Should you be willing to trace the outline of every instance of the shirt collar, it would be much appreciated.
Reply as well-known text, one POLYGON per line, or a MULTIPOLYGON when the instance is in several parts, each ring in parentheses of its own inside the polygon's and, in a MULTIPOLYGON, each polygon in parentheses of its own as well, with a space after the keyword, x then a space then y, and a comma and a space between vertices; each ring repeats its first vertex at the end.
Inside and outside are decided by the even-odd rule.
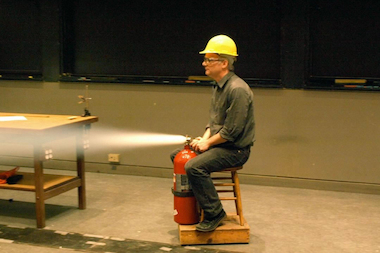
POLYGON ((231 71, 229 72, 218 82, 217 81, 217 85, 219 88, 223 88, 225 84, 234 74, 235 73, 231 71))

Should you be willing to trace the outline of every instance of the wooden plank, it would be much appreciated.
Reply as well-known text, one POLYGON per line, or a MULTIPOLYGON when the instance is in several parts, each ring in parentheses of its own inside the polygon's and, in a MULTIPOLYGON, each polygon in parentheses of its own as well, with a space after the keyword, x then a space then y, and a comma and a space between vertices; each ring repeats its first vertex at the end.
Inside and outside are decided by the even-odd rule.
POLYGON ((77 177, 70 179, 72 180, 68 180, 60 184, 58 184, 46 190, 44 193, 45 200, 51 198, 60 194, 81 186, 81 179, 77 177))
POLYGON ((41 139, 43 139, 46 144, 46 142, 71 136, 76 132, 82 130, 82 125, 90 124, 98 121, 98 117, 94 116, 84 117, 79 116, 61 115, 28 114, 15 114, 1 113, 0 111, 0 116, 23 116, 28 119, 24 121, 16 121, 0 122, 0 143, 16 143, 33 144, 41 139))
POLYGON ((16 133, 20 133, 20 131, 32 131, 36 132, 50 129, 55 128, 64 128, 68 125, 75 125, 79 124, 81 125, 93 123, 98 121, 98 117, 94 116, 85 117, 69 115, 56 115, 34 114, 8 113, 4 113, 0 112, 0 116, 24 116, 28 120, 22 121, 16 121, 0 122, 0 128, 4 134, 5 130, 16 133))
MULTIPOLYGON (((0 184, 0 189, 16 190, 31 191, 35 192, 35 177, 34 173, 18 172, 17 171, 17 175, 23 175, 23 179, 22 179, 16 184, 0 184)), ((58 185, 63 184, 77 177, 72 176, 60 175, 59 175, 44 174, 43 176, 44 180, 44 184, 43 188, 45 191, 53 187, 58 185)))
POLYGON ((244 219, 244 225, 240 227, 238 215, 228 214, 227 218, 223 221, 222 225, 215 230, 211 232, 200 232, 195 230, 195 225, 179 225, 179 237, 181 245, 190 245, 213 244, 222 244, 245 243, 249 243, 250 235, 250 228, 247 222, 244 219))

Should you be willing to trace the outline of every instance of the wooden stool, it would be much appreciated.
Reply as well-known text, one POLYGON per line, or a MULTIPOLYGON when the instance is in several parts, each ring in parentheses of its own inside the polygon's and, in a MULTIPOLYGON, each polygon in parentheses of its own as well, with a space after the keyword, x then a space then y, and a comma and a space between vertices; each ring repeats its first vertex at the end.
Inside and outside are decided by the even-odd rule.
MULTIPOLYGON (((221 173, 230 174, 229 176, 225 176, 211 177, 212 180, 216 180, 221 181, 228 180, 231 182, 214 182, 214 185, 219 195, 219 197, 221 201, 228 200, 233 200, 235 201, 236 213, 238 216, 240 225, 243 226, 244 224, 244 219, 242 209, 242 203, 241 198, 240 185, 237 171, 243 168, 242 166, 239 167, 227 168, 222 171, 220 171, 221 173), (221 193, 227 193, 229 192, 233 193, 233 197, 221 197, 221 193), (232 189, 219 188, 222 187, 231 187, 232 185, 232 189)), ((203 210, 202 209, 201 216, 201 220, 203 220, 204 216, 203 210)))
MULTIPOLYGON (((223 222, 223 225, 218 227, 213 231, 209 232, 201 232, 196 230, 196 225, 179 225, 179 237, 181 245, 212 244, 220 244, 243 243, 249 243, 250 239, 250 228, 248 224, 244 219, 243 215, 239 180, 237 172, 239 170, 243 167, 236 167, 223 170, 220 176, 211 177, 215 181, 214 183, 221 201, 226 200, 235 200, 236 214, 229 214, 223 222), (233 197, 220 197, 221 193, 229 193, 233 193, 233 197), (218 188, 232 186, 232 189, 220 189, 218 188), (229 180, 229 182, 222 182, 225 180, 229 180), (228 174, 225 176, 222 174, 228 174)), ((204 217, 204 213, 201 209, 201 221, 204 217)))

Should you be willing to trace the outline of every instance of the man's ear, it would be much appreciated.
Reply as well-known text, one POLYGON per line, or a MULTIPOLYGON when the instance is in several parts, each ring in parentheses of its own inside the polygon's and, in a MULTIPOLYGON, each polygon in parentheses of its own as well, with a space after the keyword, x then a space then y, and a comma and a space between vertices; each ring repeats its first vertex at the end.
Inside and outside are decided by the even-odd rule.
POLYGON ((222 61, 223 68, 228 68, 228 63, 229 65, 228 60, 223 60, 225 61, 222 61))

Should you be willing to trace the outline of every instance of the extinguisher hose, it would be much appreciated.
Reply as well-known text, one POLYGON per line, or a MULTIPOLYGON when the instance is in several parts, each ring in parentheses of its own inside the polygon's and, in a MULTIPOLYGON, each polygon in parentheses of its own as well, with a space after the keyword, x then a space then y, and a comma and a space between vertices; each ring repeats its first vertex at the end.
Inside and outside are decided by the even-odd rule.
POLYGON ((174 196, 181 197, 193 197, 194 195, 192 191, 175 191, 173 187, 172 189, 172 194, 173 192, 174 196))

